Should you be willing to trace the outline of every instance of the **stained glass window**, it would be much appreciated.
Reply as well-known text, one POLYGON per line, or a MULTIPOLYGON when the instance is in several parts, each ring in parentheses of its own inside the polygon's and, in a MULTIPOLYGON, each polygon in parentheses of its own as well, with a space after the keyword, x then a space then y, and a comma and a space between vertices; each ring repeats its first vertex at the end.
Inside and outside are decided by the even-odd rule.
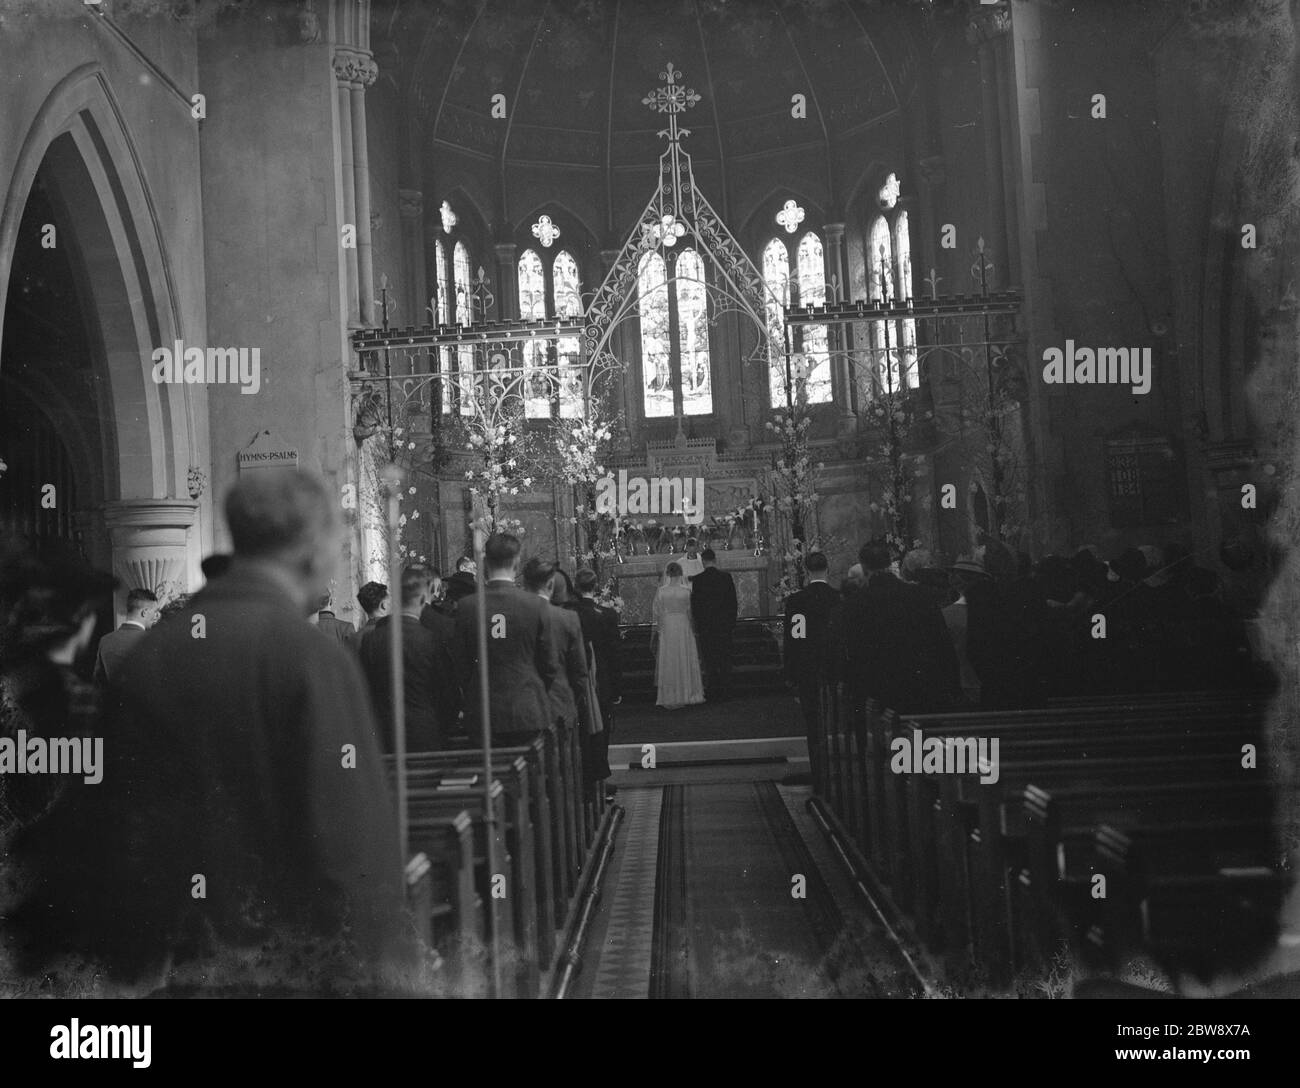
MULTIPOLYGON (((464 243, 458 241, 454 247, 453 264, 456 324, 467 326, 473 324, 473 314, 471 281, 472 275, 469 253, 464 243)), ((474 369, 474 347, 469 344, 461 344, 457 350, 458 365, 461 373, 471 373, 474 369)), ((466 385, 462 384, 461 414, 472 414, 473 410, 466 385)))
MULTIPOLYGON (((869 240, 870 298, 888 304, 896 299, 894 279, 894 264, 890 231, 884 217, 878 217, 873 225, 869 240)), ((897 391, 900 387, 899 358, 899 330, 897 322, 880 320, 872 323, 872 346, 880 387, 887 392, 897 391)))
MULTIPOLYGON (((445 247, 440 239, 435 244, 435 251, 437 286, 437 323, 443 325, 451 324, 451 293, 445 247)), ((439 368, 442 375, 446 376, 442 383, 442 411, 446 413, 451 411, 452 390, 449 379, 451 372, 451 348, 444 346, 439 349, 439 368)))
POLYGON ((641 259, 638 270, 638 295, 640 326, 643 391, 645 415, 650 418, 674 415, 674 394, 671 369, 669 327, 669 304, 666 269, 663 257, 656 252, 647 252, 641 259))
POLYGON ((762 275, 768 291, 765 295, 765 315, 769 340, 770 361, 769 382, 772 406, 785 405, 786 399, 784 344, 784 311, 790 304, 789 256, 782 240, 774 238, 769 243, 762 254, 762 275))
POLYGON ((707 297, 703 262, 696 250, 688 249, 678 254, 675 264, 676 292, 678 315, 678 344, 681 372, 683 411, 685 415, 712 413, 712 403, 709 356, 707 297))
MULTIPOLYGON (((523 343, 523 361, 526 373, 524 380, 525 414, 530 418, 549 418, 550 412, 552 385, 546 366, 547 343, 541 340, 530 340, 523 343)), ((518 258, 518 283, 520 317, 526 320, 543 319, 546 315, 546 291, 544 267, 538 254, 529 248, 518 258)))
MULTIPOLYGON (((806 325, 801 328, 801 348, 807 373, 806 386, 807 403, 811 404, 828 403, 832 396, 830 362, 828 347, 828 331, 826 325, 806 325)), ((800 241, 797 256, 800 306, 824 305, 826 301, 826 284, 822 242, 815 233, 809 232, 800 241)))
MULTIPOLYGON (((912 276, 908 216, 906 211, 901 211, 897 218, 894 231, 894 250, 897 280, 897 297, 901 302, 912 298, 912 276)), ((898 322, 906 383, 909 388, 919 388, 919 372, 916 347, 916 322, 912 317, 898 322)))
MULTIPOLYGON (((769 375, 769 391, 772 406, 781 408, 787 404, 784 314, 790 306, 820 305, 826 302, 825 274, 822 242, 814 232, 808 232, 801 239, 795 253, 796 276, 791 279, 791 254, 781 237, 773 238, 764 249, 762 257, 762 275, 769 292, 765 305, 765 316, 771 350, 771 367, 769 375)), ((799 377, 796 367, 803 364, 807 404, 828 403, 832 398, 827 327, 822 325, 796 327, 791 330, 792 378, 799 377)))
MULTIPOLYGON (((581 360, 580 340, 576 337, 564 337, 555 342, 560 369, 560 392, 559 415, 564 418, 581 418, 583 411, 583 384, 581 372, 578 366, 581 360)), ((572 255, 565 249, 557 254, 553 263, 553 313, 556 318, 580 317, 583 313, 578 266, 572 255)))

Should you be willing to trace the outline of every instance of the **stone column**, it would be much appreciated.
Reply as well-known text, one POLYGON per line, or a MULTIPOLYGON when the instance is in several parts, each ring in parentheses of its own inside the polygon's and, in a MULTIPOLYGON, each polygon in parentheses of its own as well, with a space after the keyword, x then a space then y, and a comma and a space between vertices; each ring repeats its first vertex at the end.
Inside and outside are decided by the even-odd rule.
POLYGON ((342 188, 346 214, 356 228, 356 251, 348 251, 349 297, 350 320, 361 325, 371 325, 374 296, 367 128, 365 114, 365 88, 374 84, 379 68, 368 51, 342 47, 334 50, 333 65, 339 88, 339 112, 342 167, 342 188))
POLYGON ((399 212, 401 219, 401 241, 404 275, 406 282, 406 312, 409 316, 403 324, 423 324, 423 315, 428 299, 424 245, 423 195, 421 191, 410 189, 399 189, 399 212))
POLYGON ((497 317, 504 320, 512 320, 520 317, 518 293, 517 258, 517 247, 514 243, 504 242, 495 245, 494 249, 497 262, 497 275, 498 285, 496 295, 497 317))
MULTIPOLYGON (((856 430, 856 415, 853 408, 850 361, 847 354, 850 346, 850 337, 844 324, 828 327, 828 343, 831 354, 832 396, 838 409, 839 429, 846 433, 856 430)), ((825 274, 828 291, 828 302, 842 301, 847 295, 848 272, 844 244, 845 222, 824 224, 823 230, 825 239, 824 254, 825 274), (837 280, 840 287, 837 295, 832 282, 837 280)))
POLYGON ((107 502, 102 509, 104 523, 111 541, 113 570, 126 589, 143 588, 156 592, 165 584, 175 592, 188 592, 197 578, 199 543, 197 529, 199 503, 193 500, 141 498, 107 502))

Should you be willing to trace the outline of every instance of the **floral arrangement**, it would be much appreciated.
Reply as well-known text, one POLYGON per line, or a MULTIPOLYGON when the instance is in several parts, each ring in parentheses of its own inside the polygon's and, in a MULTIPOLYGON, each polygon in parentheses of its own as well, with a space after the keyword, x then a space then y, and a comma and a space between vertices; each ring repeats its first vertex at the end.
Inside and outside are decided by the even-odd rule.
POLYGON ((618 594, 618 586, 617 579, 611 578, 606 582, 596 600, 599 606, 613 610, 621 617, 625 607, 624 599, 618 594))

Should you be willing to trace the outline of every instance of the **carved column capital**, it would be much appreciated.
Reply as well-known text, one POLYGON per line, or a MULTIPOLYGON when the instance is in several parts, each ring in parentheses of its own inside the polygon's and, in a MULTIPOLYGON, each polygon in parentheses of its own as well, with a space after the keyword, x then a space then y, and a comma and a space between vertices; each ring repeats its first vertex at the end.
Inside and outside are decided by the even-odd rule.
POLYGON ((845 222, 836 222, 824 224, 823 229, 828 244, 838 246, 843 243, 846 226, 845 222))
POLYGON ((378 65, 369 53, 347 48, 336 48, 333 57, 333 68, 336 77, 341 83, 366 87, 373 85, 378 76, 378 65))
POLYGON ((494 252, 499 262, 513 266, 517 252, 517 244, 510 242, 502 242, 494 245, 494 252))

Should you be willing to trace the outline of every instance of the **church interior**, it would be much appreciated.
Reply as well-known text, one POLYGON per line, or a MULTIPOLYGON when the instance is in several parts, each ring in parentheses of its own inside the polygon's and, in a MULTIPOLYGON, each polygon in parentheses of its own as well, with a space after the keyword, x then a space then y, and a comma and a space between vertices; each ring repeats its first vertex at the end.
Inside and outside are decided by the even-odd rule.
POLYGON ((336 496, 345 528, 330 589, 334 615, 361 628, 364 584, 397 584, 406 561, 448 574, 485 533, 513 532, 526 556, 595 571, 621 622, 628 693, 609 755, 618 793, 571 805, 553 844, 510 776, 556 774, 565 752, 497 768, 505 793, 466 805, 468 827, 495 810, 512 829, 420 840, 435 882, 431 930, 512 942, 526 954, 450 991, 556 997, 1057 995, 1066 974, 1204 993, 1244 986, 1280 929, 1271 969, 1298 969, 1282 855, 1292 850, 1297 621, 1294 562, 1300 170, 1294 0, 909 0, 8 0, 0 3, 0 80, 0 527, 35 543, 62 542, 117 578, 122 592, 98 622, 111 632, 132 588, 182 600, 203 587, 202 560, 232 550, 221 498, 243 478, 285 466, 317 475, 336 496), (1026 566, 1088 550, 1103 564, 1139 549, 1193 558, 1248 636, 1260 686, 1232 693, 1107 696, 965 725, 1002 736, 1002 792, 980 792, 972 777, 889 773, 889 746, 911 728, 936 736, 963 723, 854 711, 827 695, 814 739, 782 679, 782 625, 818 551, 838 587, 869 540, 947 571, 1000 541, 1026 566), (749 702, 664 723, 652 712, 651 616, 667 562, 708 548, 736 584, 736 674, 749 702), (1220 851, 1182 899, 1131 859, 1173 823, 1177 788, 1216 783, 1201 823, 1220 851), (484 848, 547 873, 540 893, 502 913, 466 856, 484 848), (1277 796, 1211 774, 1205 746, 1250 732, 1277 796), (1188 776, 1151 802, 1127 801, 1190 721, 1206 726, 1175 741, 1188 776), (1114 784, 1072 762, 1091 731, 1116 745, 1114 784), (1069 766, 1046 785, 1008 755, 1015 739, 1069 766), (739 908, 729 899, 736 857, 763 887, 739 908), (1276 847, 1234 840, 1262 803, 1276 847), (596 502, 606 479, 651 482, 608 508, 596 502), (1202 932, 1206 912, 1242 938, 1240 950, 1202 932), (1088 879, 1100 871, 1121 894, 1088 904, 1088 879), (1125 974, 1118 949, 1142 948, 1145 968, 1125 974), (814 874, 791 902, 791 872, 814 874), (1123 821, 1139 809, 1153 840, 1123 821), (771 966, 775 947, 800 969, 771 966))

